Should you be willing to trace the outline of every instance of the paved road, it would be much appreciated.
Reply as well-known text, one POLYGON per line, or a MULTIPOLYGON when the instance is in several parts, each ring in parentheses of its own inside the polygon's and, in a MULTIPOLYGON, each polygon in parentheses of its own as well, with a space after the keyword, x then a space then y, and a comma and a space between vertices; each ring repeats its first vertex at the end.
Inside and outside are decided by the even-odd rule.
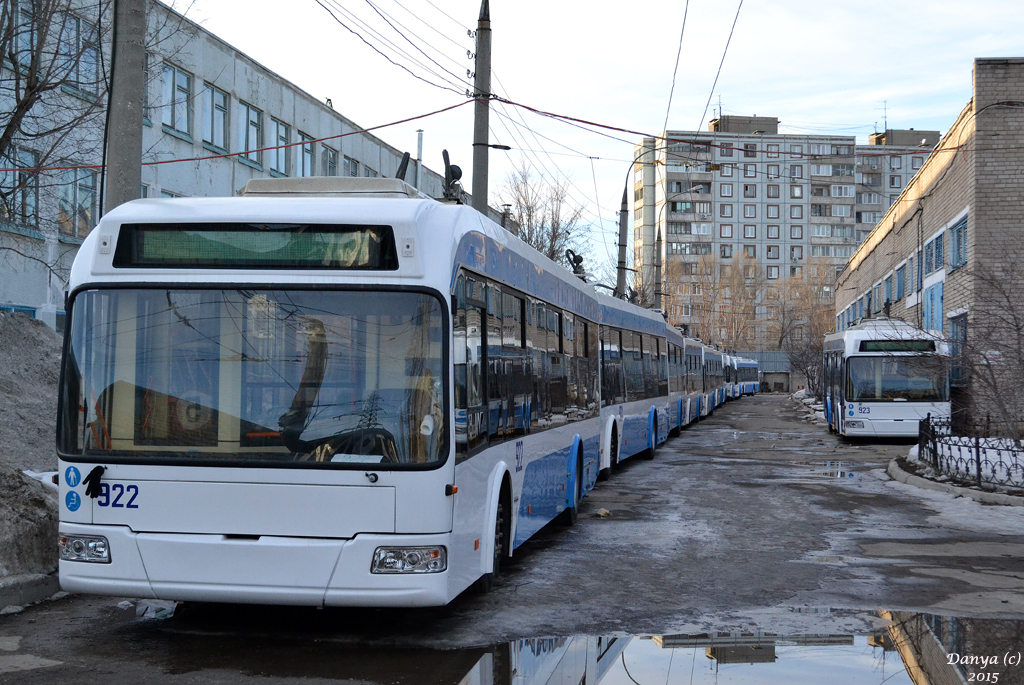
MULTIPOLYGON (((194 678, 235 682, 253 674, 317 676, 310 664, 339 659, 337 647, 466 647, 536 636, 689 633, 757 628, 782 632, 867 633, 879 629, 878 608, 1014 618, 1024 617, 1024 509, 989 506, 892 482, 882 472, 891 457, 906 453, 909 444, 848 443, 805 421, 803 408, 785 397, 764 395, 732 402, 660 448, 654 460, 629 463, 587 497, 574 528, 547 527, 506 567, 491 594, 461 597, 446 609, 414 612, 291 609, 184 605, 168 620, 137 620, 135 606, 116 598, 70 597, 0 618, 0 667, 13 656, 62 663, 12 674, 7 682, 68 682, 87 671, 92 677, 118 673, 125 680, 194 678)), ((401 658, 415 659, 416 651, 401 651, 401 658)))

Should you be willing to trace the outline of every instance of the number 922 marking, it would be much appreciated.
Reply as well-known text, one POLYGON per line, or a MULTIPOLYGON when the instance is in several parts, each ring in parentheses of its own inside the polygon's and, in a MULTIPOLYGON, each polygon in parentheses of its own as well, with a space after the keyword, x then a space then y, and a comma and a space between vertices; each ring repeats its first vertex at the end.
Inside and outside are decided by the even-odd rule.
POLYGON ((135 502, 139 494, 139 489, 137 485, 131 484, 126 486, 119 483, 111 485, 107 483, 101 483, 100 488, 100 492, 97 502, 98 506, 103 507, 136 509, 140 507, 135 502))

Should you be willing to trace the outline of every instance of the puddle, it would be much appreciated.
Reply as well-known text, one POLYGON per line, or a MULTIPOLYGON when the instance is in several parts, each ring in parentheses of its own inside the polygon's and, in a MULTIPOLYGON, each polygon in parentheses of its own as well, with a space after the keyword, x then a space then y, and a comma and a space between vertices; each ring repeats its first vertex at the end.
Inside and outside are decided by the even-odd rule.
POLYGON ((841 631, 845 618, 826 607, 790 607, 790 615, 799 614, 802 627, 821 625, 821 632, 770 632, 751 626, 749 630, 633 636, 537 637, 466 649, 405 648, 392 644, 402 639, 402 626, 377 626, 361 636, 330 621, 314 622, 297 631, 283 624, 275 631, 226 625, 218 615, 137 622, 149 629, 134 637, 141 657, 156 657, 168 673, 183 674, 207 670, 233 671, 245 676, 318 678, 374 684, 527 685, 585 684, 628 685, 655 683, 888 683, 893 685, 977 681, 1021 683, 1024 673, 1017 661, 1024 621, 979 619, 883 611, 862 614, 877 632, 858 634, 841 631))

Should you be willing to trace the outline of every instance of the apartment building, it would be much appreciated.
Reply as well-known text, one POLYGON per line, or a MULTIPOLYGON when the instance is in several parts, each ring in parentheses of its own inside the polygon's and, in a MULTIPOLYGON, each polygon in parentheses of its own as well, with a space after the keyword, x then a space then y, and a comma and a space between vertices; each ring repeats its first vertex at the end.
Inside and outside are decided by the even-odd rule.
MULTIPOLYGON (((144 198, 234 195, 252 178, 296 176, 395 176, 404 151, 367 132, 333 107, 303 90, 156 0, 149 2, 143 134, 142 185, 138 194, 144 198)), ((69 38, 44 50, 57 65, 72 65, 59 86, 37 106, 34 114, 43 128, 66 111, 83 112, 63 139, 18 137, 2 167, 27 169, 0 174, 0 310, 21 310, 60 330, 63 325, 63 295, 68 272, 79 245, 99 219, 103 128, 106 99, 104 66, 110 63, 110 3, 72 2, 72 11, 49 18, 50 25, 64 28, 69 38)), ((15 45, 31 46, 43 25, 26 0, 16 0, 14 5, 26 10, 15 23, 15 45)), ((442 197, 443 176, 413 161, 405 178, 431 197, 442 197)), ((0 106, 13 109, 15 64, 6 59, 0 67, 0 106)), ((339 93, 348 97, 373 97, 372 93, 339 93)), ((501 220, 501 212, 491 209, 492 219, 501 220)))
MULTIPOLYGON (((788 333, 772 322, 780 315, 772 302, 785 299, 783 288, 813 276, 830 299, 831 282, 896 195, 884 190, 903 188, 927 156, 927 147, 905 146, 903 132, 891 131, 873 137, 869 146, 858 146, 853 136, 778 134, 778 118, 725 116, 712 121, 707 132, 668 130, 659 138, 645 138, 636 148, 634 176, 634 260, 637 282, 645 301, 653 303, 660 298, 671 322, 709 341, 765 349, 779 346, 779 335, 801 335, 798 324, 788 333), (712 306, 748 321, 743 333, 729 332, 722 316, 708 312, 712 306), (737 283, 753 289, 742 311, 738 304, 737 283), (662 279, 656 284, 655 267, 660 261, 662 279), (886 144, 897 139, 901 145, 886 144)), ((933 144, 938 140, 938 132, 908 132, 933 144)))
POLYGON ((1013 405, 1020 385, 1019 322, 1024 316, 1024 230, 1020 221, 1024 213, 1024 166, 1019 153, 1024 144, 1024 58, 974 60, 973 96, 957 120, 857 250, 836 283, 835 309, 837 330, 845 329, 863 318, 885 314, 940 333, 952 340, 961 355, 953 374, 954 384, 964 387, 961 406, 970 406, 986 390, 987 411, 1013 405), (991 384, 986 388, 976 387, 981 380, 991 384), (1002 375, 1010 380, 997 388, 1002 375), (969 378, 971 366, 978 375, 969 378))

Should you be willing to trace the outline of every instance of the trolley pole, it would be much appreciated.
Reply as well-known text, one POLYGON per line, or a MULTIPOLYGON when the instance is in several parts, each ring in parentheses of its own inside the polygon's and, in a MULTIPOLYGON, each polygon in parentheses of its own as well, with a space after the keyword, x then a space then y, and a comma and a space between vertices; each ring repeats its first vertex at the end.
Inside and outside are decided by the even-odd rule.
POLYGON ((476 100, 475 105, 473 155, 472 205, 478 211, 486 215, 488 210, 489 121, 489 99, 491 95, 491 35, 488 0, 482 0, 478 24, 476 43, 474 94, 476 100))
POLYGON ((108 211, 126 202, 140 198, 141 182, 142 130, 145 56, 146 0, 117 0, 114 4, 114 46, 113 76, 108 99, 108 135, 105 177, 105 197, 103 211, 108 211))

